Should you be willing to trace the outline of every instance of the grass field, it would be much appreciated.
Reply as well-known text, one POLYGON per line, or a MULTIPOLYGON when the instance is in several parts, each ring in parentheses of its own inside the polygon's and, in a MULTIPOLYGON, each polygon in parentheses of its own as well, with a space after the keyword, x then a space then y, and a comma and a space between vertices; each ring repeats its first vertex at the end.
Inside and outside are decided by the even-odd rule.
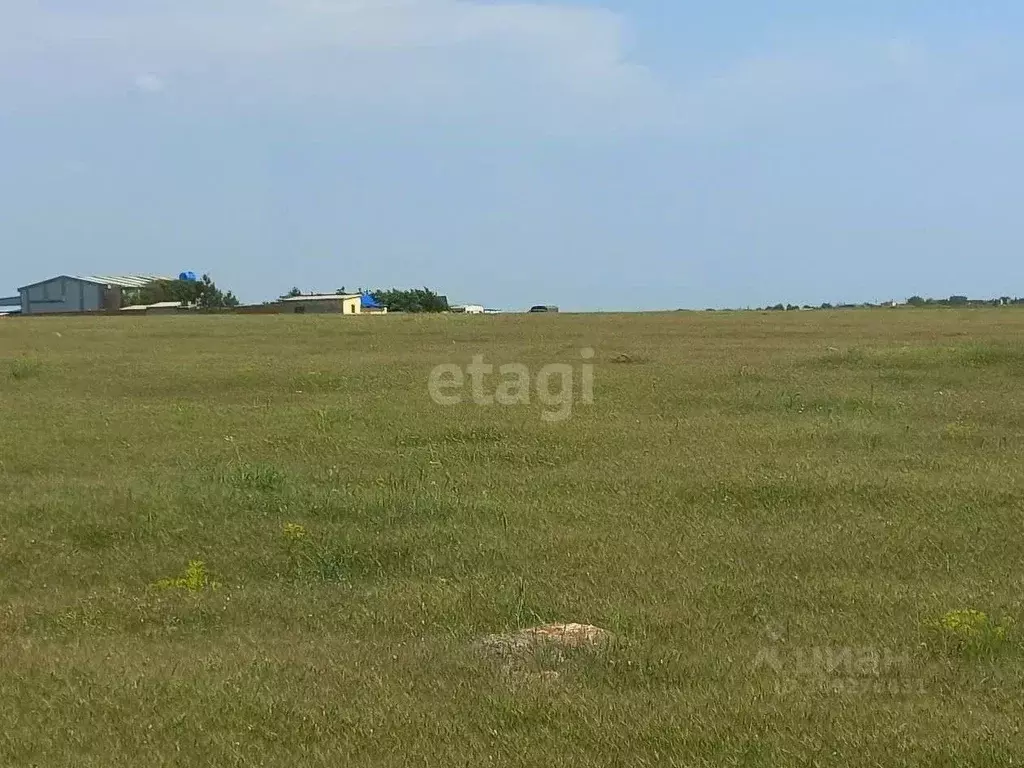
POLYGON ((1009 766, 1024 762, 1024 654, 1014 619, 1024 620, 1024 312, 899 310, 791 313, 684 313, 636 316, 27 318, 0 322, 0 766, 131 766, 1009 766), (544 406, 437 405, 427 393, 432 366, 486 356, 487 362, 579 366, 583 348, 594 349, 594 404, 578 403, 564 422, 543 421, 544 406), (523 665, 561 672, 557 681, 509 673, 476 645, 483 636, 551 622, 584 622, 610 631, 612 643, 558 658, 540 652, 523 665))

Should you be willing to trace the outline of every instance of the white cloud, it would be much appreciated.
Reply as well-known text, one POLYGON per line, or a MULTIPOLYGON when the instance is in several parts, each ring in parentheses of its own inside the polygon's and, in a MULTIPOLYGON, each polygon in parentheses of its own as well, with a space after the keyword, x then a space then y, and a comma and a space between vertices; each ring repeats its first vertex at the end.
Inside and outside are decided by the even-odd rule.
POLYGON ((452 123, 469 121, 570 132, 628 129, 684 130, 713 134, 735 128, 752 131, 762 121, 817 119, 839 100, 860 101, 869 113, 881 93, 951 89, 978 76, 979 56, 914 40, 861 41, 752 54, 723 67, 717 75, 667 83, 628 54, 629 26, 622 15, 591 6, 521 0, 147 0, 62 1, 63 10, 44 10, 38 0, 1 0, 6 6, 0 32, 0 106, 42 100, 61 103, 122 95, 125 81, 144 92, 155 93, 173 81, 176 104, 190 99, 212 110, 234 106, 363 116, 384 113, 390 118, 452 123))
POLYGON ((157 93, 164 90, 165 85, 162 79, 152 74, 140 74, 134 78, 133 83, 136 89, 145 93, 157 93))
POLYGON ((641 111, 652 107, 659 87, 650 71, 626 58, 626 20, 608 10, 532 2, 483 2, 458 0, 158 0, 144 6, 119 0, 85 10, 47 10, 24 0, 5 13, 11 20, 0 31, 0 66, 6 57, 18 57, 19 70, 32 69, 34 82, 44 81, 43 92, 62 98, 70 92, 92 96, 115 90, 115 84, 131 78, 138 89, 150 92, 163 88, 163 79, 142 72, 158 72, 190 83, 199 95, 220 89, 248 102, 317 98, 350 106, 357 104, 454 107, 501 111, 514 100, 521 111, 578 110, 592 118, 641 111))

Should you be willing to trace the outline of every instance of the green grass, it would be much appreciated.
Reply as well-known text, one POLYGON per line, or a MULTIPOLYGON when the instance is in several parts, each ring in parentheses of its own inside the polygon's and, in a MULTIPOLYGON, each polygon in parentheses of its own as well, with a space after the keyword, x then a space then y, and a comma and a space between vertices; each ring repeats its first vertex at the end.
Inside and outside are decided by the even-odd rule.
POLYGON ((918 310, 793 313, 681 313, 631 316, 26 318, 0 323, 0 724, 0 766, 387 766, 391 765, 754 766, 1007 766, 1024 760, 1024 654, 1016 627, 1023 618, 1024 312, 918 310), (484 355, 489 363, 578 364, 586 347, 595 349, 595 404, 577 404, 566 422, 545 423, 540 402, 518 407, 435 406, 426 389, 431 367, 484 355), (599 652, 568 655, 555 682, 510 681, 475 645, 484 635, 560 620, 592 623, 614 632, 615 642, 599 652), (963 627, 960 611, 979 611, 992 618, 963 627))

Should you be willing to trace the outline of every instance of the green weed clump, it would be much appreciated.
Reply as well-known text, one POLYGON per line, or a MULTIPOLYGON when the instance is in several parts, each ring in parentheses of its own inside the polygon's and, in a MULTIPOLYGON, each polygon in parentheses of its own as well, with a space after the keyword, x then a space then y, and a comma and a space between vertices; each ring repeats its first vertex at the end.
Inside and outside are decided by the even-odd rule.
POLYGON ((192 593, 199 593, 209 590, 215 590, 219 588, 220 584, 210 579, 206 571, 204 562, 193 560, 188 565, 183 576, 175 578, 161 579, 153 585, 159 589, 170 590, 176 589, 185 590, 192 593))
POLYGON ((307 534, 305 527, 299 524, 289 523, 284 526, 283 533, 290 545, 298 542, 304 539, 307 534))
POLYGON ((236 468, 233 474, 229 476, 229 482, 241 490, 265 493, 280 490, 285 484, 286 477, 284 473, 272 465, 244 463, 236 468))
POLYGON ((297 577, 301 575, 303 568, 303 563, 307 558, 304 545, 307 535, 306 528, 300 524, 292 523, 287 523, 283 528, 282 534, 284 538, 288 563, 288 572, 297 577))
POLYGON ((986 613, 972 609, 950 611, 928 625, 935 638, 935 646, 945 652, 960 655, 991 655, 1006 645, 1009 640, 1014 621, 1011 617, 1004 617, 998 622, 989 617, 986 613))
POLYGON ((941 433, 941 437, 944 441, 969 443, 977 441, 980 436, 978 430, 974 425, 966 423, 962 421, 956 421, 945 425, 941 433))
POLYGON ((348 565, 337 553, 310 539, 307 530, 303 525, 295 523, 286 523, 281 531, 285 544, 285 553, 287 564, 285 575, 296 581, 319 582, 338 582, 344 580, 344 574, 349 570, 348 565))
POLYGON ((39 361, 29 358, 21 358, 12 360, 8 364, 8 374, 10 378, 16 381, 31 379, 39 376, 42 372, 43 368, 43 364, 39 361))

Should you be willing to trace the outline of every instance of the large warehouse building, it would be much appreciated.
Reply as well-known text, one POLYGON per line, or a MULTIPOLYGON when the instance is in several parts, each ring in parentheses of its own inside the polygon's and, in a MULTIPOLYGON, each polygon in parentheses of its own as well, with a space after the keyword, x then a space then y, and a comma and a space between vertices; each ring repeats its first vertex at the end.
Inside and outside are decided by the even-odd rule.
POLYGON ((98 311, 118 311, 122 305, 122 293, 123 289, 140 288, 154 281, 173 279, 160 276, 142 275, 76 277, 64 275, 19 288, 22 315, 98 311))

